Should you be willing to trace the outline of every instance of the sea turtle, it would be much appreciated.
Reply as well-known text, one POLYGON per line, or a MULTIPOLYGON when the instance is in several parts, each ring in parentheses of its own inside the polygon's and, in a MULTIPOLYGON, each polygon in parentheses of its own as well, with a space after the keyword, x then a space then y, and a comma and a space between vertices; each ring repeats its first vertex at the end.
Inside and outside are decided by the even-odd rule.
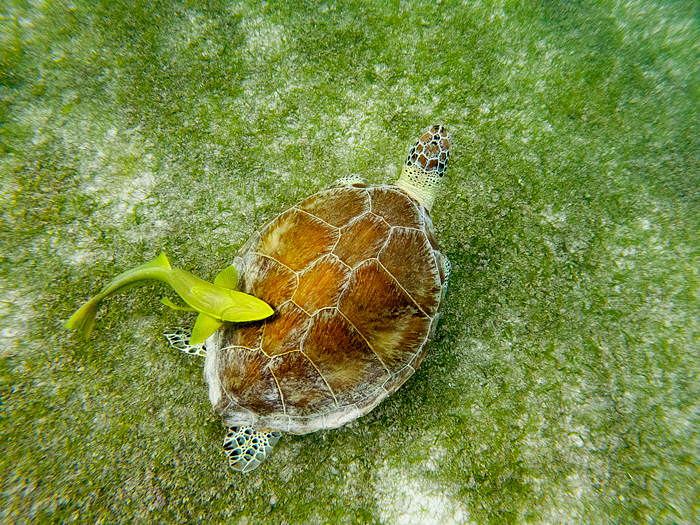
POLYGON ((255 469, 266 457, 283 432, 301 434, 338 427, 369 412, 408 379, 423 361, 428 342, 435 330, 450 271, 449 261, 438 249, 430 213, 438 185, 447 168, 450 137, 442 125, 425 128, 409 155, 396 184, 369 186, 356 176, 343 179, 336 186, 312 195, 270 221, 244 245, 233 261, 239 276, 237 289, 268 302, 276 313, 260 322, 226 323, 201 345, 189 345, 187 332, 172 330, 165 333, 172 345, 188 353, 206 356, 205 373, 211 403, 228 430, 224 446, 231 468, 245 472, 255 469))

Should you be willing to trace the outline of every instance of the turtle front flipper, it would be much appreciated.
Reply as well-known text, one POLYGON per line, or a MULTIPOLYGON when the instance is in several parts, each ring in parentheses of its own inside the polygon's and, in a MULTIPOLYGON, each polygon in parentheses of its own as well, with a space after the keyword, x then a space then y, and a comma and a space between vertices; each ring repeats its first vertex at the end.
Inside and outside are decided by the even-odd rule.
POLYGON ((281 436, 281 432, 276 431, 266 432, 255 431, 251 426, 234 426, 227 428, 227 433, 223 445, 224 450, 229 459, 229 464, 232 469, 242 472, 249 472, 255 469, 266 459, 281 436))
POLYGON ((340 178, 334 181, 331 187, 341 187, 345 186, 364 187, 368 186, 367 182, 363 176, 356 174, 352 174, 340 178))
POLYGON ((191 331, 181 327, 167 328, 163 335, 165 336, 171 346, 190 355, 197 355, 202 357, 206 357, 206 350, 204 343, 196 344, 190 344, 191 331))

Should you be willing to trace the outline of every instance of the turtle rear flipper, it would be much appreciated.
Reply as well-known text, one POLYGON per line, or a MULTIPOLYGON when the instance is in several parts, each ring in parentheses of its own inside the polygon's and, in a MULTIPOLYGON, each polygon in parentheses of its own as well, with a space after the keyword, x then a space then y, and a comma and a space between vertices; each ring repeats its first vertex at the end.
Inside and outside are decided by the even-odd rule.
POLYGON ((276 431, 268 432, 255 431, 251 426, 234 426, 227 428, 227 434, 224 440, 223 447, 225 452, 229 459, 229 464, 232 469, 242 472, 249 472, 257 468, 271 452, 274 446, 281 436, 281 432, 276 431))
POLYGON ((202 357, 206 357, 206 349, 203 343, 194 345, 190 344, 191 331, 181 327, 173 327, 165 330, 164 335, 171 346, 190 355, 197 355, 202 357))
POLYGON ((352 174, 336 179, 331 187, 353 186, 358 187, 367 187, 367 181, 360 175, 356 174, 352 174))

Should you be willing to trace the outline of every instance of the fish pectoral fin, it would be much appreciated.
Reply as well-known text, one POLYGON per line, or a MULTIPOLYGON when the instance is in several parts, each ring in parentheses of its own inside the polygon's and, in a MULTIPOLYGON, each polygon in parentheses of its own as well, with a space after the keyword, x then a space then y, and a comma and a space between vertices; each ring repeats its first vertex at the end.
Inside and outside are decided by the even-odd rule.
POLYGON ((194 345, 202 343, 222 326, 223 322, 205 313, 200 313, 197 318, 190 338, 189 344, 194 345))
POLYGON ((160 302, 172 309, 180 311, 196 311, 195 309, 189 306, 179 306, 175 304, 168 298, 162 298, 160 302))
POLYGON ((215 278, 213 282, 215 285, 234 290, 236 289, 238 277, 236 268, 232 264, 219 273, 215 278))

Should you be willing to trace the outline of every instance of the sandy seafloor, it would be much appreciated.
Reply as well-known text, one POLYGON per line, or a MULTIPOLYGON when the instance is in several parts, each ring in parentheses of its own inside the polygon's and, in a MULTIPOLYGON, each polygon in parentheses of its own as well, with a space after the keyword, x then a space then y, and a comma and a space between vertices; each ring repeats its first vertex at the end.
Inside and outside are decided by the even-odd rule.
POLYGON ((510 524, 699 523, 700 514, 700 8, 697 2, 608 1, 474 2, 277 2, 4 1, 0 5, 0 472, 2 487, 0 518, 4 523, 252 523, 510 524), (451 167, 432 214, 440 243, 454 267, 441 324, 424 365, 399 391, 367 416, 340 429, 283 438, 268 461, 248 476, 229 470, 221 446, 223 430, 208 401, 201 361, 169 349, 161 334, 165 327, 193 323, 193 315, 169 311, 158 300, 169 291, 156 283, 106 301, 88 344, 62 328, 68 316, 112 277, 165 251, 174 264, 211 280, 256 228, 296 201, 353 172, 375 183, 394 181, 411 142, 423 127, 442 122, 453 135, 451 167))

